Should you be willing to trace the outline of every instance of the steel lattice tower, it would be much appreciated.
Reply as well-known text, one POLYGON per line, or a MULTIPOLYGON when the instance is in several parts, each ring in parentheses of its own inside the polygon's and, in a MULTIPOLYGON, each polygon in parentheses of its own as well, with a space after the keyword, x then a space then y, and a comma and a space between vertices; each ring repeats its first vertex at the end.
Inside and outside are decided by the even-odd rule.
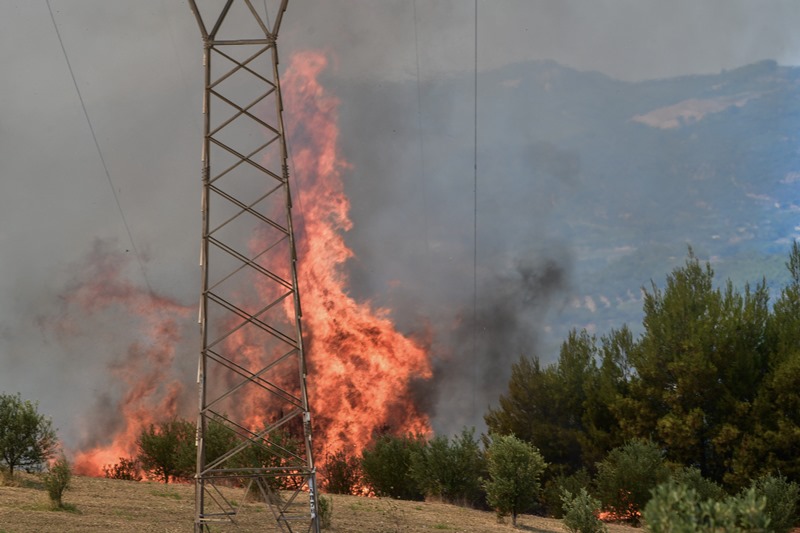
POLYGON ((305 367, 287 159, 287 151, 278 72, 277 35, 288 0, 271 0, 272 9, 251 0, 188 0, 204 40, 205 89, 203 103, 204 128, 202 190, 203 232, 201 257, 202 293, 199 321, 201 326, 202 346, 198 368, 199 401, 194 532, 208 532, 213 522, 247 523, 246 513, 239 513, 240 504, 229 494, 237 487, 246 487, 247 494, 270 507, 280 531, 319 531, 305 367))

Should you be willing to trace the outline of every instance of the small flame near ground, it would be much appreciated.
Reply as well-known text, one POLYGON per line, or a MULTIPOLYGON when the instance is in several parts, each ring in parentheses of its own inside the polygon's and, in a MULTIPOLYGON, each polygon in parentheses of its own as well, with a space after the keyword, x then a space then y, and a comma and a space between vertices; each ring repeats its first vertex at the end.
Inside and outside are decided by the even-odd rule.
MULTIPOLYGON (((338 99, 323 87, 318 79, 329 63, 324 53, 311 51, 294 54, 282 82, 294 176, 295 219, 298 224, 299 279, 309 372, 308 382, 317 457, 342 451, 351 456, 359 454, 379 432, 431 434, 429 417, 414 403, 413 382, 432 378, 432 366, 423 344, 397 331, 386 309, 375 309, 367 302, 357 302, 347 294, 348 279, 343 264, 354 255, 342 236, 352 225, 342 179, 349 166, 339 152, 338 99)), ((194 375, 176 376, 176 358, 178 346, 187 342, 183 329, 190 325, 193 309, 133 285, 123 273, 127 258, 97 245, 87 261, 85 281, 75 286, 63 296, 72 316, 81 315, 81 321, 96 319, 112 310, 126 316, 136 337, 125 356, 111 365, 109 370, 118 398, 106 401, 104 423, 94 423, 83 449, 74 458, 75 473, 102 477, 104 466, 116 464, 121 457, 134 457, 137 452, 136 437, 150 425, 179 416, 193 417, 193 413, 182 411, 182 401, 193 396, 194 375)), ((58 325, 60 335, 75 334, 76 323, 64 317, 58 325)))

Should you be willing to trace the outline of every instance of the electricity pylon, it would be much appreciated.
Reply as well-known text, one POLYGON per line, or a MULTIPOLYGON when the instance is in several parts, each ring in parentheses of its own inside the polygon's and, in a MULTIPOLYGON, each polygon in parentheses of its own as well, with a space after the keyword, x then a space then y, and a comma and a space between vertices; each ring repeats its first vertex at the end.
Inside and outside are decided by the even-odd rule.
POLYGON ((195 480, 195 533, 207 532, 215 522, 247 524, 248 518, 232 495, 236 487, 245 487, 248 496, 264 503, 273 512, 278 530, 319 532, 310 417, 306 387, 306 375, 288 173, 287 150, 278 72, 277 36, 288 0, 255 1, 251 0, 188 0, 203 37, 205 84, 203 103, 204 129, 202 187, 203 232, 201 257, 202 291, 199 320, 203 339, 198 370, 197 466, 195 480))

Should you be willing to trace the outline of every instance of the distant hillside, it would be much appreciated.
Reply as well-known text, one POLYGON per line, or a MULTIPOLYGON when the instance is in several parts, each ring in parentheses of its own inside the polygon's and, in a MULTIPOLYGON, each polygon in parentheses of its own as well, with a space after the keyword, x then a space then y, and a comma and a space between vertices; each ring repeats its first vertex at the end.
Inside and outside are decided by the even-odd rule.
MULTIPOLYGON (((710 258, 721 281, 729 276, 738 284, 766 277, 775 282, 786 279, 782 265, 789 243, 800 234, 800 70, 765 61, 719 74, 625 83, 594 72, 579 72, 551 62, 531 62, 482 73, 479 79, 478 122, 478 258, 481 275, 508 270, 516 257, 531 254, 565 256, 572 281, 567 301, 551 320, 554 326, 595 324, 599 332, 622 321, 638 322, 638 287, 660 280, 685 257, 690 244, 701 258, 710 258)), ((377 86, 332 79, 341 100, 342 141, 353 167, 345 182, 353 204, 355 227, 348 237, 359 258, 353 262, 355 289, 369 297, 399 303, 390 295, 389 280, 398 280, 414 294, 420 284, 453 283, 453 275, 471 288, 473 205, 473 96, 470 76, 450 78, 429 75, 420 81, 377 86)), ((433 289, 442 300, 455 299, 453 292, 433 289)))
POLYGON ((640 332, 642 312, 641 287, 664 282, 666 275, 686 259, 689 245, 700 259, 712 262, 718 284, 729 278, 739 287, 766 277, 776 291, 788 278, 783 265, 791 243, 800 233, 800 70, 766 61, 717 74, 635 82, 621 82, 595 72, 579 72, 547 60, 520 64, 480 73, 478 84, 476 154, 474 81, 471 72, 451 78, 422 70, 420 80, 379 84, 357 79, 340 79, 332 69, 322 80, 340 99, 341 145, 350 164, 343 176, 355 226, 345 235, 356 256, 348 263, 351 295, 388 309, 400 328, 426 342, 434 360, 435 379, 420 385, 419 402, 433 414, 436 431, 457 432, 465 425, 483 426, 482 415, 505 389, 512 363, 525 353, 552 362, 571 327, 602 335, 625 324, 640 332))

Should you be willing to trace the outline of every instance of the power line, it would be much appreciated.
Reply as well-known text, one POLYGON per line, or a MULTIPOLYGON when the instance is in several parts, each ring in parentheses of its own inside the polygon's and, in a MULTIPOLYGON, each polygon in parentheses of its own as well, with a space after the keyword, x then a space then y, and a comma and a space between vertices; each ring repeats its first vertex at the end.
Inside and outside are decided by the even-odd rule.
POLYGON ((116 189, 111 178, 110 173, 101 149, 80 90, 64 44, 50 4, 50 0, 46 0, 46 4, 66 63, 76 92, 78 97, 101 163, 122 221, 144 280, 149 292, 154 293, 147 277, 145 269, 120 202, 116 189))
POLYGON ((478 228, 478 165, 477 161, 478 137, 478 0, 475 0, 474 7, 474 107, 473 111, 474 125, 474 142, 473 146, 474 164, 473 195, 474 199, 473 208, 473 323, 472 340, 473 362, 473 415, 476 415, 476 393, 478 376, 477 375, 477 332, 478 324, 477 301, 477 290, 478 228))
POLYGON ((417 9, 417 0, 414 0, 412 4, 413 8, 413 21, 414 27, 415 49, 417 104, 417 127, 419 143, 420 177, 422 191, 423 213, 422 219, 424 243, 424 258, 422 263, 424 270, 422 277, 425 283, 429 283, 430 263, 430 243, 428 209, 428 194, 426 168, 425 163, 424 136, 422 126, 422 99, 421 76, 419 46, 418 18, 417 9))

